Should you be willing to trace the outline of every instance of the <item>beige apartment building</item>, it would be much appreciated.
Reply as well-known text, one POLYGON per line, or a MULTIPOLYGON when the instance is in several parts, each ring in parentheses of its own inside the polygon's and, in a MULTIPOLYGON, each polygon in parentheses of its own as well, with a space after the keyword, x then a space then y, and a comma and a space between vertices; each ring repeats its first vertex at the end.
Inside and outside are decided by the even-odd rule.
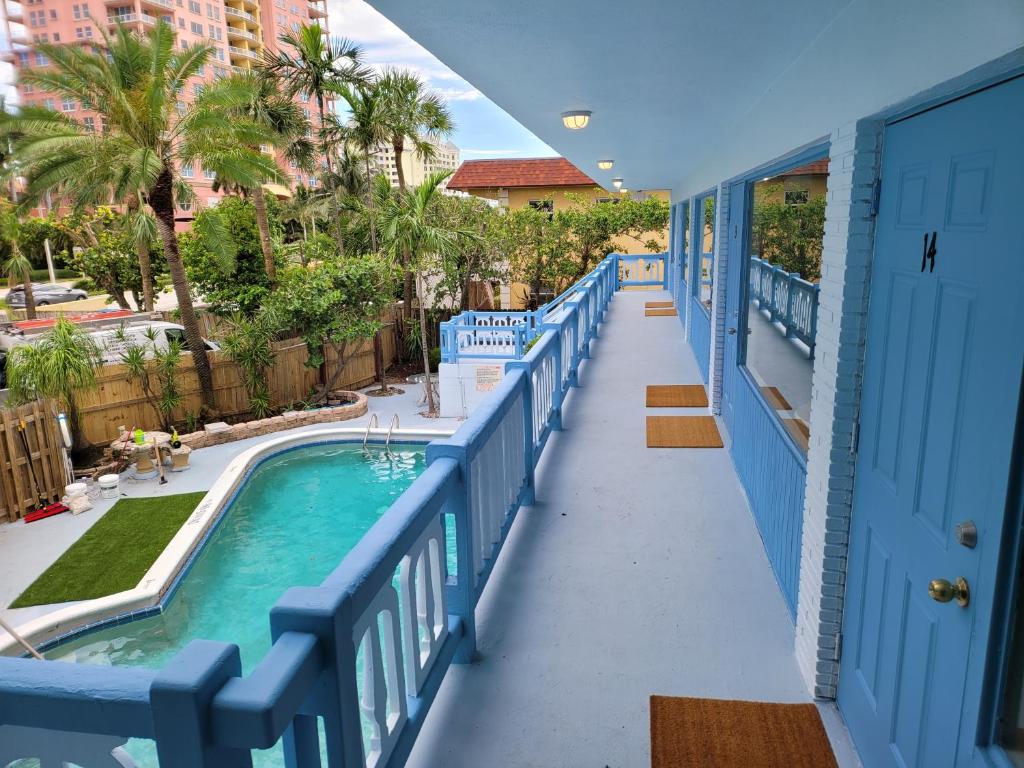
MULTIPOLYGON (((433 157, 427 158, 411 149, 412 140, 407 140, 402 155, 402 166, 406 183, 412 186, 422 183, 429 174, 441 171, 449 171, 453 173, 458 169, 461 161, 461 154, 459 149, 454 143, 432 137, 426 139, 434 148, 433 157)), ((379 171, 389 178, 393 187, 398 187, 398 173, 394 150, 390 143, 385 143, 378 146, 372 157, 379 171)), ((447 193, 448 179, 442 185, 447 193)))
MULTIPOLYGON (((112 31, 120 23, 144 33, 162 19, 174 26, 180 48, 202 43, 214 46, 212 61, 183 89, 182 100, 187 102, 209 82, 231 73, 251 69, 265 50, 280 51, 279 35, 298 31, 303 24, 318 22, 327 33, 327 0, 21 0, 5 0, 0 9, 6 11, 3 26, 5 35, 0 56, 14 67, 18 104, 37 104, 61 111, 91 127, 98 127, 99 115, 71 99, 62 99, 18 81, 17 73, 30 68, 45 68, 49 63, 43 53, 34 47, 39 42, 87 46, 94 46, 102 42, 100 26, 112 31)), ((212 191, 213 171, 199 167, 182 167, 180 172, 192 185, 200 206, 216 205, 222 195, 212 191)), ((288 167, 279 156, 279 164, 289 175, 289 186, 318 184, 314 176, 305 177, 296 169, 288 167)), ((304 112, 315 124, 317 113, 314 99, 298 97, 304 112)), ((193 205, 185 204, 176 214, 184 225, 194 217, 193 205)), ((268 185, 270 191, 280 196, 289 194, 283 185, 268 185)))

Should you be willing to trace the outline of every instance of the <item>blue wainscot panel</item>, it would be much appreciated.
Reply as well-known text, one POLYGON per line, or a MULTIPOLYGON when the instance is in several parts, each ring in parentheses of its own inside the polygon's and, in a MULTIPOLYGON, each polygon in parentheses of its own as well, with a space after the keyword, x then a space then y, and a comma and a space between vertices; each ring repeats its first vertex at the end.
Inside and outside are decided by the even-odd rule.
POLYGON ((710 319, 705 308, 696 297, 690 296, 691 304, 689 338, 692 349, 695 356, 705 384, 709 383, 710 335, 710 319))
POLYGON ((784 432, 784 428, 757 392, 746 371, 739 371, 735 377, 735 415, 731 451, 740 480, 745 490, 770 562, 792 616, 795 620, 798 592, 803 508, 806 483, 806 466, 803 458, 784 432))

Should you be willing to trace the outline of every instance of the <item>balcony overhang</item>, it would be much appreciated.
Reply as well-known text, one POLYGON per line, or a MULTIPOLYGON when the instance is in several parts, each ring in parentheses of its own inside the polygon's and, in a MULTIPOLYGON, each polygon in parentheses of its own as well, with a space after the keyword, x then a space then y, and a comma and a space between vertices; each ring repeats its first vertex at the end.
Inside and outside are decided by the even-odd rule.
POLYGON ((845 123, 877 112, 1020 47, 1024 36, 1024 17, 1016 0, 979 4, 926 0, 782 0, 770 4, 741 0, 640 0, 626 5, 608 0, 573 0, 526 6, 501 0, 368 0, 376 8, 540 138, 609 189, 613 176, 623 176, 629 189, 672 188, 676 195, 694 193, 824 136, 845 123), (573 109, 591 110, 593 116, 585 130, 568 131, 561 125, 560 114, 573 109), (614 170, 598 170, 598 159, 615 158, 614 170))

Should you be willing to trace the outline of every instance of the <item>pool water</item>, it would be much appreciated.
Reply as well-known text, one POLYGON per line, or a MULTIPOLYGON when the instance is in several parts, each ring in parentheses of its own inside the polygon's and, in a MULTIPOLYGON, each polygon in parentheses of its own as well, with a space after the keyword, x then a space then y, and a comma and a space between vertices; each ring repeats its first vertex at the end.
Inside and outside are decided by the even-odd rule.
POLYGON ((373 524, 424 469, 424 446, 393 445, 390 457, 382 448, 336 443, 302 447, 273 456, 257 467, 244 483, 161 614, 143 620, 115 626, 79 637, 46 653, 47 658, 88 664, 161 667, 191 640, 198 638, 235 643, 240 647, 243 670, 249 672, 270 648, 269 610, 289 586, 317 586, 339 563, 373 524))

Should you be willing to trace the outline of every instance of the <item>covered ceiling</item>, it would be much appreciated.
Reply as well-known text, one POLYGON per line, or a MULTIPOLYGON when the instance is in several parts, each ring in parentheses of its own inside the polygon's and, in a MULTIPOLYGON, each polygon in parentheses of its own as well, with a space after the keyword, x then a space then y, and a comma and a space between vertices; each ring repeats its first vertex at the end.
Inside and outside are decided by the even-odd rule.
POLYGON ((938 0, 604 0, 368 0, 375 7, 539 137, 604 186, 620 175, 630 189, 672 188, 676 194, 690 194, 824 136, 849 119, 867 115, 1024 45, 1024 4, 1019 0, 988 0, 975 4, 938 0), (594 113, 588 128, 573 132, 562 127, 560 113, 576 108, 594 113), (612 171, 600 171, 595 163, 606 157, 616 161, 612 171))

